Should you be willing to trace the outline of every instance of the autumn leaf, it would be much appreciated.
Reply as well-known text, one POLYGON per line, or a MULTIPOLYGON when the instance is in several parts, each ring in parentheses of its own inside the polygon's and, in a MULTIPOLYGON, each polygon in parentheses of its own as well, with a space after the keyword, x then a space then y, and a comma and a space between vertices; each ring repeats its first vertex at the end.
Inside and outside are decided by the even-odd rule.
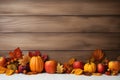
POLYGON ((22 59, 19 59, 19 64, 24 65, 26 65, 28 62, 29 64, 30 58, 28 55, 25 55, 25 57, 24 55, 22 59))
POLYGON ((57 71, 55 72, 59 73, 63 73, 64 71, 63 64, 62 66, 59 62, 57 65, 57 71))
POLYGON ((19 47, 17 48, 12 52, 13 51, 9 52, 9 56, 12 58, 22 58, 22 52, 20 48, 19 47))

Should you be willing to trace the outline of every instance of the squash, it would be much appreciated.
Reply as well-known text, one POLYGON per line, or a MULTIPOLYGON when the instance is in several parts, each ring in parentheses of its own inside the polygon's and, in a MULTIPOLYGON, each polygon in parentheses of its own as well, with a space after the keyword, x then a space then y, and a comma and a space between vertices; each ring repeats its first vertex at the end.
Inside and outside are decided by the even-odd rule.
POLYGON ((84 66, 84 72, 92 73, 96 72, 96 64, 92 62, 88 62, 90 63, 86 63, 84 66))
POLYGON ((119 61, 110 61, 108 64, 108 68, 113 72, 117 72, 117 74, 120 70, 120 65, 119 61))
POLYGON ((42 72, 44 67, 44 63, 41 57, 39 56, 33 56, 30 60, 30 65, 29 63, 30 67, 30 70, 33 72, 38 72, 38 73, 42 72))

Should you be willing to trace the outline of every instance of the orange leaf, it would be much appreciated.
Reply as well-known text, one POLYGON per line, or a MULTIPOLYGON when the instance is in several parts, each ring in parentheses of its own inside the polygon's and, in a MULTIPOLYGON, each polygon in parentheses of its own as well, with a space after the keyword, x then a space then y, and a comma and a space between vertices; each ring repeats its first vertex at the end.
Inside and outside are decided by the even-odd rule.
POLYGON ((75 62, 75 58, 71 58, 68 62, 69 65, 71 65, 75 62))
POLYGON ((102 58, 103 60, 104 55, 103 51, 100 49, 98 49, 94 51, 92 55, 95 60, 100 61, 102 58))

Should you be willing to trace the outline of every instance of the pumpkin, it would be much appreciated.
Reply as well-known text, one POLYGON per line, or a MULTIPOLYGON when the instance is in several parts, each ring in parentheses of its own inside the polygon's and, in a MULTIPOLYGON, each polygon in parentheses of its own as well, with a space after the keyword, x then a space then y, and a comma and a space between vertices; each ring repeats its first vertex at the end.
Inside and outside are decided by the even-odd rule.
POLYGON ((30 67, 30 70, 33 72, 42 72, 44 67, 44 63, 41 57, 39 56, 33 56, 30 60, 30 65, 29 63, 30 67))
POLYGON ((120 70, 120 65, 119 61, 110 61, 108 64, 108 68, 113 72, 117 72, 117 74, 120 70))
POLYGON ((94 51, 92 55, 93 58, 98 61, 102 60, 104 56, 104 52, 103 54, 102 50, 98 49, 94 51))
POLYGON ((92 62, 88 62, 90 63, 86 63, 84 66, 84 72, 93 73, 96 71, 96 64, 92 62))

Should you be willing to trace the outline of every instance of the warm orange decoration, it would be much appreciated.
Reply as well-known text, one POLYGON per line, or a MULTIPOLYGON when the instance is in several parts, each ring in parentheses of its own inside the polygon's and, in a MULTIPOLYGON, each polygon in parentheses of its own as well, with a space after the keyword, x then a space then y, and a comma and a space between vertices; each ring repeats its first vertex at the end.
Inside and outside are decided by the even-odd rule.
POLYGON ((77 75, 81 75, 83 72, 83 70, 78 68, 79 69, 73 69, 71 73, 77 75))
POLYGON ((44 63, 41 57, 39 56, 33 56, 30 61, 30 70, 33 72, 42 72, 44 67, 44 63))
POLYGON ((95 60, 100 61, 102 58, 103 60, 104 54, 102 51, 103 50, 98 49, 94 51, 92 55, 92 56, 95 60))
POLYGON ((92 73, 96 72, 96 64, 92 62, 88 62, 90 63, 86 63, 84 66, 84 72, 92 73))
POLYGON ((75 63, 75 58, 71 58, 68 62, 69 65, 73 65, 74 61, 75 63))
POLYGON ((120 65, 119 61, 110 61, 108 64, 108 68, 113 72, 118 73, 120 70, 120 65))
POLYGON ((88 76, 94 75, 97 76, 101 76, 102 74, 111 75, 116 75, 120 73, 120 56, 115 56, 117 57, 115 61, 112 61, 105 56, 105 54, 101 51, 103 50, 98 49, 94 51, 85 64, 80 60, 76 60, 74 57, 70 58, 67 62, 63 62, 63 64, 61 64, 55 60, 49 60, 47 55, 45 54, 41 54, 40 51, 29 51, 27 55, 23 54, 22 53, 21 49, 19 47, 9 53, 9 56, 1 56, 0 59, 0 74, 12 75, 12 74, 17 73, 17 74, 21 73, 29 75, 37 74, 42 72, 44 69, 44 72, 51 73, 58 73, 60 74, 65 73, 79 75, 83 75, 81 74, 88 76))

